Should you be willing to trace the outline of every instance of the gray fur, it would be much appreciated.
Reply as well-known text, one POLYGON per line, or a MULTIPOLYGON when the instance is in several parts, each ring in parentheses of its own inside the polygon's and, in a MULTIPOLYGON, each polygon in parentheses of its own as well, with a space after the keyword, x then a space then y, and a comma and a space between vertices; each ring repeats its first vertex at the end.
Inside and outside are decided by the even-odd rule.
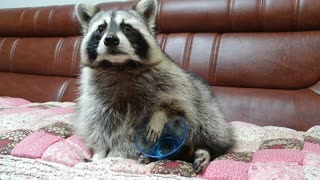
POLYGON ((155 28, 156 17, 157 9, 157 1, 153 0, 141 0, 137 5, 135 8, 137 12, 143 16, 148 26, 151 33, 154 34, 155 28))
MULTIPOLYGON (((193 158, 195 163, 200 160, 193 154, 205 154, 205 161, 203 161, 195 168, 198 174, 208 164, 209 160, 214 158, 226 152, 233 144, 231 127, 226 123, 217 103, 210 90, 201 80, 192 76, 179 67, 163 53, 152 33, 147 25, 141 25, 139 29, 140 33, 143 34, 149 45, 148 59, 140 59, 136 56, 132 56, 128 59, 121 59, 120 63, 115 63, 116 58, 111 61, 108 60, 108 54, 105 59, 98 59, 92 62, 87 59, 87 55, 85 49, 88 38, 86 36, 91 36, 90 26, 82 43, 81 56, 82 67, 81 76, 80 96, 78 102, 78 116, 75 123, 76 134, 83 138, 95 154, 94 159, 104 158, 105 156, 112 157, 116 156, 138 160, 140 155, 137 151, 133 141, 134 133, 145 123, 149 123, 148 126, 151 130, 150 141, 154 141, 160 136, 162 128, 171 118, 178 115, 185 117, 190 128, 190 134, 185 146, 188 152, 177 158, 189 160, 193 158), (149 122, 144 121, 149 118, 149 122)), ((127 12, 121 11, 116 15, 125 16, 130 16, 131 13, 135 14, 129 22, 140 22, 140 24, 145 24, 141 15, 133 11, 127 12)), ((93 17, 94 21, 100 21, 97 19, 105 17, 99 12, 97 17, 93 17)), ((156 2, 153 0, 141 0, 142 3, 156 5, 156 3, 145 2, 150 1, 156 2)), ((106 11, 105 14, 111 14, 106 11)), ((119 41, 125 41, 123 38, 119 41)))
POLYGON ((76 10, 76 14, 79 21, 85 33, 87 31, 89 23, 92 18, 93 17, 100 11, 99 8, 96 7, 92 5, 88 5, 80 3, 78 4, 77 4, 75 8, 76 10))

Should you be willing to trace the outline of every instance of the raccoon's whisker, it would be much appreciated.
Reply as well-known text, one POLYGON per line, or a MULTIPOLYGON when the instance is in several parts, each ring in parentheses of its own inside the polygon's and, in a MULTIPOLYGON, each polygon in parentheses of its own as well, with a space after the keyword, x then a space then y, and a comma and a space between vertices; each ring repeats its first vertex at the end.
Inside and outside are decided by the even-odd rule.
POLYGON ((138 63, 134 60, 133 61, 136 65, 138 69, 139 72, 140 70, 140 68, 138 63))
POLYGON ((98 66, 98 62, 94 62, 93 64, 92 62, 92 66, 95 68, 99 67, 98 66))

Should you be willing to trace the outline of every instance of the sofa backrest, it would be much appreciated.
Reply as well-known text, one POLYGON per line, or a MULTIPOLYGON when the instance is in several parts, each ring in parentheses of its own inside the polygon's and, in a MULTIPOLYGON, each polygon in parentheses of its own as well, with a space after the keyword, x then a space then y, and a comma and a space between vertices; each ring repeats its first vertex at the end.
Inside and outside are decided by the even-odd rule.
MULTIPOLYGON (((214 89, 215 95, 218 99, 226 116, 229 121, 243 121, 263 125, 274 125, 292 128, 298 130, 305 130, 320 123, 320 1, 308 0, 299 1, 285 0, 160 0, 157 18, 157 25, 159 33, 157 38, 163 50, 167 52, 181 67, 197 74, 209 82, 214 89)), ((6 9, 0 10, 0 96, 8 96, 24 98, 34 102, 57 101, 72 101, 76 99, 79 73, 79 48, 81 40, 80 28, 75 15, 73 5, 34 8, 6 9)), ((98 4, 103 9, 129 9, 137 2, 135 1, 98 4)))

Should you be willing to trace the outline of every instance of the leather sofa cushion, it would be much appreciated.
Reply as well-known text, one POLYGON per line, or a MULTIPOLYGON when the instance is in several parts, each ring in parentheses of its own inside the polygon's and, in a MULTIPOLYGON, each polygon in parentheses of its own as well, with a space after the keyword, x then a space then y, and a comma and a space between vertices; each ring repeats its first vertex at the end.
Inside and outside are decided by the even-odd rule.
MULTIPOLYGON (((159 8, 157 17, 158 21, 157 23, 158 31, 162 33, 174 33, 189 32, 193 33, 202 32, 218 32, 222 33, 229 32, 270 32, 295 31, 318 30, 320 27, 319 17, 320 19, 320 1, 310 0, 297 1, 289 0, 194 0, 159 0, 159 8)), ((80 27, 77 22, 75 14, 73 11, 74 5, 66 5, 64 6, 55 6, 36 8, 4 9, 0 9, 0 37, 6 36, 41 37, 63 37, 80 35, 80 27)), ((137 0, 132 1, 104 3, 97 5, 103 9, 130 9, 136 4, 137 0)))

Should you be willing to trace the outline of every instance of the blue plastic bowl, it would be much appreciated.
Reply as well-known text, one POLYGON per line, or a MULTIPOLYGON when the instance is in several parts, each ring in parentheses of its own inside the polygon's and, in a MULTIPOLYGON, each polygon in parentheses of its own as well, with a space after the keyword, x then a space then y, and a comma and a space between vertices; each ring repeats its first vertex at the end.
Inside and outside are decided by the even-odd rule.
POLYGON ((135 136, 135 144, 137 149, 143 154, 148 157, 158 159, 165 159, 179 151, 179 150, 185 142, 188 136, 189 132, 189 128, 184 118, 182 117, 175 117, 174 119, 170 119, 163 129, 161 135, 159 139, 156 143, 152 144, 151 144, 146 140, 147 134, 147 128, 145 127, 137 131, 136 135, 135 136))

